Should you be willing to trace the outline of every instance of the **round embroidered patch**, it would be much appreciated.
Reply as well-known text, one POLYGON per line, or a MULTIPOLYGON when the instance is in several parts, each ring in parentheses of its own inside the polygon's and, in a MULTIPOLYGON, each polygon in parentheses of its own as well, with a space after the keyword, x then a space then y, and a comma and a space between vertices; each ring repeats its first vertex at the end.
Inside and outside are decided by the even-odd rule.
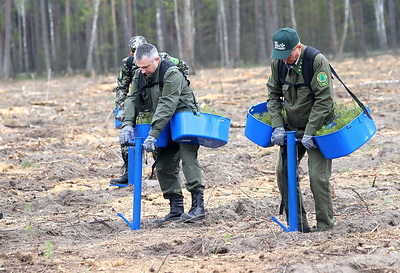
POLYGON ((323 87, 327 85, 328 85, 328 78, 326 73, 325 72, 321 72, 317 74, 317 78, 318 84, 322 87, 323 87))

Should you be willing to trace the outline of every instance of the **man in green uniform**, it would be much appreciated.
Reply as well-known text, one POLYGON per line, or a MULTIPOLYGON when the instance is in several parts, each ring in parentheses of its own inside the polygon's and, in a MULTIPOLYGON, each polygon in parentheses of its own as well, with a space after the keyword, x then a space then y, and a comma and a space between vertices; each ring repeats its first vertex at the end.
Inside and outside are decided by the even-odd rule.
MULTIPOLYGON (((120 71, 117 81, 115 104, 118 111, 116 118, 117 120, 122 121, 124 114, 124 110, 125 108, 124 103, 128 93, 129 89, 134 73, 138 68, 136 64, 133 56, 136 49, 140 44, 146 43, 146 39, 142 36, 135 36, 130 39, 128 44, 131 50, 130 55, 122 60, 120 71)), ((116 184, 128 184, 128 174, 127 170, 128 166, 128 153, 127 146, 121 146, 121 151, 122 157, 124 161, 123 170, 123 175, 119 178, 115 178, 111 179, 111 183, 116 184)), ((162 52, 158 54, 162 60, 168 60, 176 64, 183 74, 188 77, 189 72, 189 68, 187 64, 183 61, 173 57, 171 57, 168 53, 162 52)))
MULTIPOLYGON (((282 199, 282 204, 287 214, 288 203, 287 182, 287 160, 285 143, 286 131, 296 131, 296 137, 302 141, 297 146, 298 164, 307 151, 308 157, 308 168, 311 190, 314 196, 317 225, 317 230, 320 231, 332 228, 334 224, 330 178, 331 174, 332 162, 324 157, 313 140, 313 136, 320 127, 330 123, 334 118, 334 112, 333 89, 331 71, 327 60, 320 52, 315 58, 313 64, 313 73, 310 87, 306 86, 303 71, 304 52, 308 46, 302 44, 296 31, 290 28, 282 28, 275 33, 272 40, 273 44, 271 74, 267 82, 268 92, 268 110, 271 116, 271 124, 274 130, 271 139, 272 144, 282 146, 277 167, 277 180, 282 199), (278 65, 280 59, 287 67, 287 73, 279 80, 278 65), (286 113, 286 118, 282 113, 283 109, 286 113)), ((302 232, 311 232, 302 202, 300 187, 297 180, 298 200, 299 204, 298 209, 298 230, 302 232)))
POLYGON ((125 102, 125 114, 120 135, 120 144, 125 144, 134 138, 133 131, 137 112, 144 108, 148 108, 152 115, 151 128, 148 136, 143 143, 143 147, 148 153, 157 150, 159 156, 156 168, 158 180, 165 199, 169 199, 170 205, 170 212, 164 218, 153 221, 157 223, 180 219, 191 221, 205 219, 202 176, 197 157, 199 145, 183 143, 169 142, 166 148, 156 148, 155 143, 157 139, 174 114, 178 112, 192 110, 197 108, 193 91, 190 87, 185 77, 173 63, 161 59, 155 46, 147 43, 141 45, 136 49, 135 56, 136 64, 139 69, 135 72, 131 89, 125 102), (183 171, 186 181, 186 189, 191 192, 192 200, 192 206, 188 213, 184 213, 183 198, 181 183, 179 174, 181 160, 183 171), (164 76, 160 79, 160 71, 162 66, 167 66, 164 76), (159 85, 162 80, 163 84, 159 85))

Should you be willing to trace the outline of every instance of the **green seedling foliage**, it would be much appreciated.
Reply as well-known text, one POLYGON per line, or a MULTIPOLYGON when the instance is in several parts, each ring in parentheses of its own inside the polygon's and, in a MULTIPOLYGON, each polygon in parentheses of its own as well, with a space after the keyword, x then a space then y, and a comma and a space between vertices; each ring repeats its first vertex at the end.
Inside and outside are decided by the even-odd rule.
POLYGON ((36 237, 36 235, 34 229, 32 225, 29 225, 25 227, 25 229, 29 237, 33 238, 32 239, 36 237))
POLYGON ((268 125, 271 125, 271 117, 269 113, 270 112, 266 112, 264 113, 257 113, 253 115, 256 119, 268 125))
POLYGON ((137 124, 150 124, 152 120, 152 113, 150 112, 140 112, 137 118, 137 124))
POLYGON ((33 163, 29 161, 24 161, 21 163, 21 167, 26 168, 33 167, 33 163))
MULTIPOLYGON (((266 112, 262 113, 257 113, 253 115, 255 118, 268 125, 271 125, 271 116, 269 112, 266 112)), ((287 114, 285 110, 282 110, 282 115, 285 122, 287 121, 287 114)))
POLYGON ((340 106, 342 107, 337 107, 335 111, 335 115, 336 117, 334 121, 335 125, 331 127, 323 126, 315 133, 315 136, 327 135, 328 134, 333 133, 343 128, 350 123, 358 116, 362 113, 363 110, 361 108, 357 106, 357 107, 350 108, 346 106, 340 106))
POLYGON ((206 104, 207 105, 202 106, 201 112, 204 113, 212 114, 215 115, 219 115, 216 109, 212 108, 211 106, 206 104))
MULTIPOLYGON (((337 131, 343 128, 354 120, 358 116, 363 112, 362 108, 353 105, 349 106, 347 105, 339 106, 335 108, 335 115, 336 117, 334 121, 336 125, 328 128, 325 126, 321 127, 316 133, 315 136, 319 136, 329 134, 337 131)), ((271 125, 271 117, 269 112, 262 113, 257 113, 253 115, 255 118, 268 125, 271 125)), ((282 110, 282 114, 285 122, 287 120, 287 116, 286 111, 282 110)))
POLYGON ((231 233, 225 233, 224 236, 226 241, 230 241, 232 238, 233 237, 231 233))
POLYGON ((45 247, 45 249, 43 253, 43 256, 48 259, 52 258, 54 254, 54 247, 52 242, 46 242, 45 247))
POLYGON ((26 210, 32 212, 34 209, 33 204, 31 202, 27 202, 29 203, 26 203, 26 210))

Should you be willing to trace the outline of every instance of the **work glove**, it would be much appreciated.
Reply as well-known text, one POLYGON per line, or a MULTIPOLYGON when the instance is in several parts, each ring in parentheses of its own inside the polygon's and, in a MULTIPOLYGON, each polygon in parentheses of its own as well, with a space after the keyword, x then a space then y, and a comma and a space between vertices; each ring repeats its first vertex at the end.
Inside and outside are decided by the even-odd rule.
POLYGON ((120 143, 123 145, 125 145, 133 141, 134 139, 134 130, 132 126, 130 125, 126 125, 121 129, 120 134, 120 143))
POLYGON ((119 109, 118 112, 118 113, 115 118, 120 121, 124 120, 123 119, 124 114, 124 110, 123 109, 119 109))
POLYGON ((302 141, 301 141, 303 145, 306 149, 317 148, 317 147, 312 136, 308 135, 305 134, 302 139, 302 141))
POLYGON ((152 152, 156 150, 155 143, 157 139, 154 137, 150 135, 148 135, 143 144, 143 149, 147 151, 148 152, 152 152))
POLYGON ((272 133, 271 140, 272 144, 282 146, 285 144, 286 131, 285 131, 284 127, 276 127, 272 133))

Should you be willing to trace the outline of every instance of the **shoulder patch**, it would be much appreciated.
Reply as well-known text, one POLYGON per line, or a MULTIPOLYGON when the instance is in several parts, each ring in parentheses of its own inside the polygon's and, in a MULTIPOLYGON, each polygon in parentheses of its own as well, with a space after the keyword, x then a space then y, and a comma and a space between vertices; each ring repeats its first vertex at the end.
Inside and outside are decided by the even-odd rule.
POLYGON ((172 57, 171 56, 170 61, 177 65, 178 63, 179 65, 179 60, 176 58, 172 57))
POLYGON ((320 86, 323 87, 327 85, 328 85, 328 77, 326 73, 325 72, 321 72, 317 74, 317 81, 320 86))

